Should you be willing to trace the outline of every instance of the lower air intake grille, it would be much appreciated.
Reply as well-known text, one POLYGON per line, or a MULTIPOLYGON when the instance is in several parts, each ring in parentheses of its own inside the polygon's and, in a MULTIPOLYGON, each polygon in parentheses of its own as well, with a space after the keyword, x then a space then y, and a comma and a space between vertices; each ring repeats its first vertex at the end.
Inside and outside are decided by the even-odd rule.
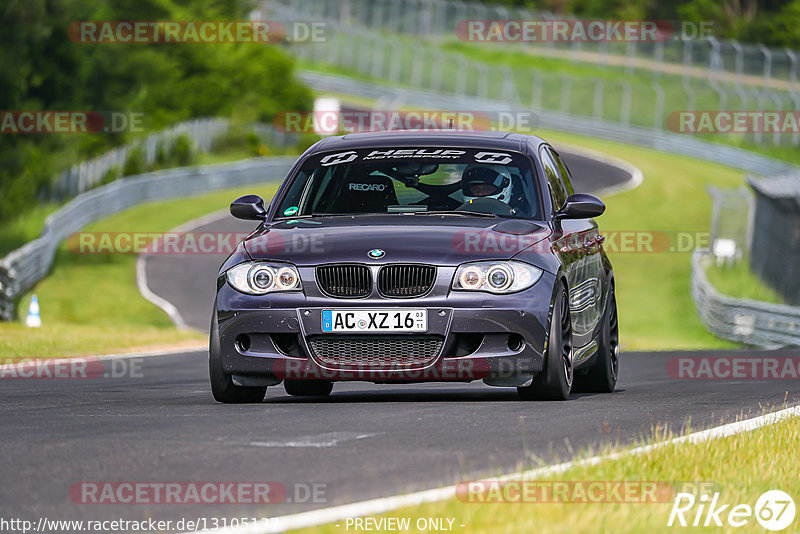
POLYGON ((381 295, 392 297, 415 297, 423 295, 429 291, 435 280, 436 268, 428 265, 397 264, 382 267, 378 274, 378 289, 381 295))
POLYGON ((428 365, 434 361, 442 348, 443 336, 393 336, 389 335, 373 336, 317 336, 309 338, 309 343, 313 356, 328 367, 391 368, 418 367, 428 365))
POLYGON ((372 279, 370 271, 367 266, 354 264, 342 264, 340 265, 330 265, 320 266, 316 268, 316 279, 319 287, 322 292, 330 296, 348 298, 366 297, 371 293, 372 279))

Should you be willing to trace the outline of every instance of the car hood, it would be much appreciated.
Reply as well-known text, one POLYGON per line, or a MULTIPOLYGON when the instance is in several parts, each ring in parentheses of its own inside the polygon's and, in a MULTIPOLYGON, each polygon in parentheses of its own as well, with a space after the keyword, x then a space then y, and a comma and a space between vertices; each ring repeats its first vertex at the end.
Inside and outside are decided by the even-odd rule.
POLYGON ((386 216, 346 216, 324 217, 289 220, 264 225, 245 240, 245 248, 253 259, 283 260, 302 266, 341 262, 376 263, 418 262, 439 265, 456 265, 464 262, 485 259, 509 259, 521 250, 547 237, 551 231, 544 223, 520 220, 444 215, 390 215, 386 216), (372 259, 367 253, 374 249, 380 249, 385 253, 380 259, 372 259))

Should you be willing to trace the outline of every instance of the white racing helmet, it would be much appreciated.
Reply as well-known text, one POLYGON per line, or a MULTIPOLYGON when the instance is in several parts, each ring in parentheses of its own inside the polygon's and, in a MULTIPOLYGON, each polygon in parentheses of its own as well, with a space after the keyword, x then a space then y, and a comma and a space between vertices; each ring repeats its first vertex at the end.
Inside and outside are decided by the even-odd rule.
POLYGON ((507 203, 511 200, 512 184, 511 174, 505 166, 499 165, 477 165, 468 165, 462 173, 462 191, 464 198, 464 202, 467 203, 479 198, 493 198, 507 203))

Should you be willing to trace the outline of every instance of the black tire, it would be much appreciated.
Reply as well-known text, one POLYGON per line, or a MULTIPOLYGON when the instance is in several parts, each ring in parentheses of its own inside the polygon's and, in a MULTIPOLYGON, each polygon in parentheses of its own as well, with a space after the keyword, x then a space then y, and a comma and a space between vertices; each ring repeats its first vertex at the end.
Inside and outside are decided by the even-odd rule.
POLYGON ((305 397, 308 396, 328 396, 332 391, 333 387, 333 383, 329 381, 322 381, 284 380, 284 386, 286 391, 289 395, 305 397))
POLYGON ((215 312, 211 323, 209 349, 209 374, 212 393, 215 400, 222 403, 259 403, 263 401, 267 387, 244 387, 235 385, 232 380, 231 375, 225 373, 221 362, 219 338, 217 327, 217 317, 215 312))
POLYGON ((597 353, 595 361, 584 375, 576 377, 575 391, 598 393, 609 393, 614 391, 618 377, 619 361, 619 339, 617 309, 614 290, 612 285, 609 293, 603 318, 603 325, 599 336, 597 353))
POLYGON ((549 332, 547 341, 545 363, 543 371, 535 376, 531 385, 517 388, 520 399, 525 400, 567 400, 570 396, 573 379, 572 356, 572 325, 566 290, 561 282, 557 282, 556 294, 551 315, 549 332))

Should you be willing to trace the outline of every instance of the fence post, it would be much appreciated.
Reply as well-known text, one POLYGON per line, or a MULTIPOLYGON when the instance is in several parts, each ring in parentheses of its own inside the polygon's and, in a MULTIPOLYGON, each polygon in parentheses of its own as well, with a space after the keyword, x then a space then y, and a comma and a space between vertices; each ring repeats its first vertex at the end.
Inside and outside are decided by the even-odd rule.
POLYGON ((621 80, 620 83, 623 95, 622 98, 621 121, 623 125, 628 126, 630 122, 630 116, 632 104, 632 91, 630 83, 625 80, 621 80))
POLYGON ((772 54, 766 46, 762 45, 757 45, 764 58, 763 87, 766 89, 770 87, 771 74, 772 54))
POLYGON ((790 61, 791 64, 789 76, 789 89, 791 93, 795 93, 795 87, 797 79, 798 61, 797 54, 792 50, 786 47, 785 52, 790 61))
POLYGON ((479 73, 478 88, 478 96, 485 99, 489 99, 489 68, 485 64, 481 63, 474 63, 476 66, 479 73))
POLYGON ((593 113, 593 117, 598 120, 602 119, 603 93, 603 81, 599 79, 594 79, 594 90, 593 113))
POLYGON ((637 46, 635 41, 628 41, 627 45, 626 58, 626 74, 632 74, 634 70, 634 66, 637 46))
POLYGON ((736 54, 735 64, 736 76, 737 83, 740 84, 742 83, 743 73, 743 46, 737 41, 733 40, 729 41, 731 45, 734 49, 736 54))
POLYGON ((459 96, 466 96, 466 76, 468 67, 468 63, 463 57, 459 56, 456 59, 457 64, 459 65, 456 82, 455 90, 455 94, 459 96))
POLYGON ((561 104, 560 108, 562 112, 568 113, 570 108, 571 92, 572 82, 572 78, 562 74, 561 79, 562 83, 561 100, 561 104))
POLYGON ((385 58, 386 41, 382 38, 378 37, 376 45, 372 52, 371 76, 376 79, 382 77, 384 71, 383 67, 385 58))

